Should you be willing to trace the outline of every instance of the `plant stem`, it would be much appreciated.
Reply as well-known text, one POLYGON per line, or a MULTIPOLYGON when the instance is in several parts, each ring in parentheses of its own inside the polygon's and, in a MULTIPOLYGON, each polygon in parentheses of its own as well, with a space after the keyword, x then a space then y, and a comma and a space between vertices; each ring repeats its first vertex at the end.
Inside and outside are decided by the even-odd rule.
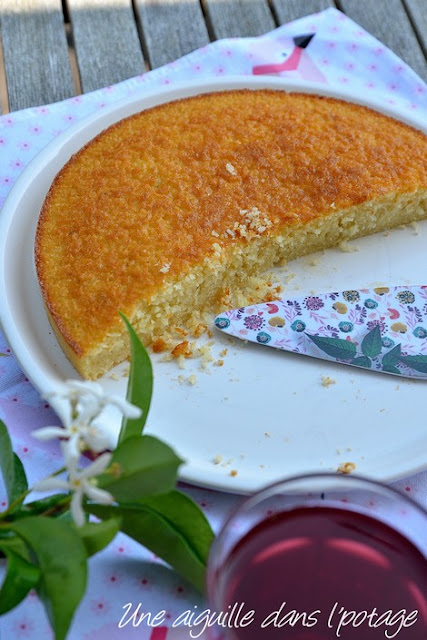
POLYGON ((68 506, 71 500, 71 496, 69 495, 64 498, 64 499, 59 501, 54 505, 45 511, 38 515, 41 515, 45 517, 53 514, 59 510, 57 509, 62 509, 63 506, 68 506))
POLYGON ((16 507, 20 505, 31 492, 31 489, 26 490, 28 491, 23 492, 20 496, 10 503, 10 504, 6 510, 1 513, 0 514, 0 519, 3 519, 9 515, 15 508, 16 507))
MULTIPOLYGON (((0 513, 0 519, 3 519, 9 515, 18 506, 19 506, 32 491, 32 488, 30 488, 24 492, 13 501, 11 502, 6 510, 0 513)), ((64 466, 50 475, 53 477, 59 475, 68 469, 64 466)))

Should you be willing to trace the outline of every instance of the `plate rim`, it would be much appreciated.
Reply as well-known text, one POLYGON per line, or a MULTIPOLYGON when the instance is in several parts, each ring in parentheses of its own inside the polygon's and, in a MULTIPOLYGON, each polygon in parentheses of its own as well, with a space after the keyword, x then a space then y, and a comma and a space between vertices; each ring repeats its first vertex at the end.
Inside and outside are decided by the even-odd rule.
MULTIPOLYGON (((54 379, 38 368, 35 360, 27 357, 31 352, 20 335, 7 294, 5 266, 10 228, 15 219, 21 199, 34 182, 38 174, 43 172, 51 161, 69 145, 73 147, 80 136, 86 137, 86 141, 77 145, 61 166, 65 165, 70 156, 110 125, 137 112, 159 104, 203 93, 241 89, 270 89, 319 95, 339 99, 370 108, 400 121, 427 134, 427 125, 423 119, 396 106, 383 102, 377 97, 356 95, 352 90, 333 88, 319 84, 268 76, 243 76, 239 75, 175 83, 167 87, 154 87, 143 93, 132 94, 84 117, 52 140, 29 162, 12 187, 1 209, 0 222, 0 289, 6 293, 0 305, 0 323, 9 344, 20 366, 41 395, 56 389, 54 379), (97 133, 87 134, 94 127, 98 127, 97 133)), ((248 482, 240 482, 235 478, 230 479, 225 475, 214 474, 196 467, 192 469, 191 460, 183 466, 179 476, 180 480, 197 486, 234 493, 248 493, 264 485, 257 479, 249 486, 248 482)), ((385 482, 392 482, 427 469, 427 460, 424 464, 383 475, 378 480, 385 482)), ((61 406, 53 402, 52 407, 63 420, 66 414, 61 406)), ((33 218, 38 219, 39 211, 35 211, 33 218)))

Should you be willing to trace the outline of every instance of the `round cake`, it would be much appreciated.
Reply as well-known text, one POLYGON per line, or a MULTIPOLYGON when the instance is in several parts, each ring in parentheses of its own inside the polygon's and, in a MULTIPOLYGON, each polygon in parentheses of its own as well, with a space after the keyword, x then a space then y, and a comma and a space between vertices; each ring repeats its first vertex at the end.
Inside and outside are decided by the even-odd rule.
POLYGON ((37 272, 45 305, 52 325, 68 357, 84 377, 96 378, 129 356, 128 337, 118 311, 125 313, 145 344, 166 342, 171 329, 191 322, 196 312, 210 308, 227 289, 243 288, 247 279, 268 269, 278 263, 361 236, 427 217, 427 138, 423 133, 369 109, 339 100, 312 95, 268 90, 237 90, 200 95, 151 108, 109 127, 73 156, 56 177, 42 207, 37 230, 35 252, 37 272))

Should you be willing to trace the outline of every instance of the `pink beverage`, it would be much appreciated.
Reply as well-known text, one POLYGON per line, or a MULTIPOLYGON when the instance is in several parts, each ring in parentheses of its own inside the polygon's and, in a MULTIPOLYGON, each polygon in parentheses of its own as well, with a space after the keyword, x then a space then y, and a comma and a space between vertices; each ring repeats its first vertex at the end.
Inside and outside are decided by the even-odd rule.
MULTIPOLYGON (((306 506, 302 504, 263 518, 225 549, 216 552, 222 557, 211 560, 210 589, 213 609, 230 613, 221 630, 228 640, 354 640, 382 640, 392 638, 403 640, 427 640, 427 562, 422 552, 400 532, 371 515, 339 506, 327 506, 322 504, 306 506)), ((427 540, 427 519, 423 536, 427 540)), ((235 521, 231 529, 237 530, 235 521)))

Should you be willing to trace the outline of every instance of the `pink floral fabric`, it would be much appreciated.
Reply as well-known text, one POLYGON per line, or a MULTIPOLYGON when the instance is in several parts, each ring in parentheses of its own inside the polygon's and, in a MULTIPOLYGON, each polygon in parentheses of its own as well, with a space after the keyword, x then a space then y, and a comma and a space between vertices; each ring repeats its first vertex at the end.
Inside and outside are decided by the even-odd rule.
MULTIPOLYGON (((394 105, 425 118, 427 114, 427 86, 404 62, 369 34, 337 10, 331 9, 293 22, 259 38, 220 40, 161 68, 109 87, 55 104, 28 109, 0 117, 0 206, 25 166, 48 143, 72 124, 124 97, 142 95, 159 87, 191 79, 234 74, 245 75, 269 74, 305 80, 333 87, 347 87, 363 95, 370 94, 385 103, 394 105)), ((88 590, 75 617, 69 636, 70 640, 119 640, 123 638, 143 640, 183 640, 190 637, 187 629, 170 628, 173 620, 186 609, 203 608, 207 605, 193 589, 150 553, 123 535, 119 535, 109 547, 91 560, 88 590), (163 626, 151 629, 144 625, 119 627, 125 604, 141 604, 140 611, 155 614, 164 609, 166 622, 163 626)), ((48 405, 38 394, 19 367, 4 336, 0 333, 0 417, 8 426, 12 434, 15 449, 25 464, 31 483, 57 468, 60 457, 57 444, 36 442, 30 435, 31 430, 59 422, 48 405)), ((42 607, 36 595, 31 593, 24 603, 0 620, 0 638, 23 640, 48 640, 53 637, 42 607)), ((239 498, 203 489, 184 487, 204 510, 216 531, 239 498)), ((427 472, 395 483, 395 487, 427 508, 427 472)), ((6 506, 5 490, 0 486, 0 505, 6 506)))

